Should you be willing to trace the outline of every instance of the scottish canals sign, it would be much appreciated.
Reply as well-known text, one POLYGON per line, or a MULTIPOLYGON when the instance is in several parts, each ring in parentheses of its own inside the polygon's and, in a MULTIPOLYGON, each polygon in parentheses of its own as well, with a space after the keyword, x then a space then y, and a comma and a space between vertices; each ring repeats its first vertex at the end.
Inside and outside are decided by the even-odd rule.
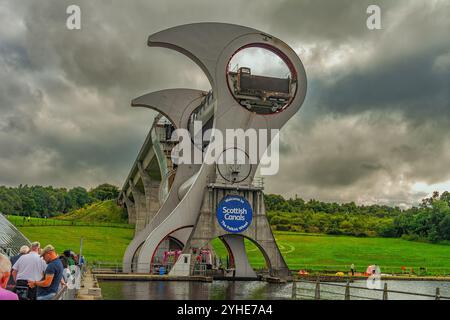
POLYGON ((237 233, 241 232, 245 230, 250 226, 252 219, 252 209, 249 202, 243 197, 235 195, 227 196, 222 199, 218 205, 216 213, 219 225, 225 230, 232 233, 237 233))

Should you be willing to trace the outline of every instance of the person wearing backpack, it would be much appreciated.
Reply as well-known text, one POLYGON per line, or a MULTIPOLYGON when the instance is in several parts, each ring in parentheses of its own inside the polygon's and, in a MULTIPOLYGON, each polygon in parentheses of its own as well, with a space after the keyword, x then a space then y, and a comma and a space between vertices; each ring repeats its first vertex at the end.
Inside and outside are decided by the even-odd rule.
POLYGON ((47 267, 46 262, 41 258, 39 254, 40 250, 40 242, 33 242, 31 245, 30 252, 27 254, 20 257, 12 267, 12 274, 16 283, 16 287, 15 290, 18 295, 20 300, 35 300, 36 298, 37 292, 35 288, 32 288, 28 285, 29 281, 37 281, 42 279, 44 272, 47 267))

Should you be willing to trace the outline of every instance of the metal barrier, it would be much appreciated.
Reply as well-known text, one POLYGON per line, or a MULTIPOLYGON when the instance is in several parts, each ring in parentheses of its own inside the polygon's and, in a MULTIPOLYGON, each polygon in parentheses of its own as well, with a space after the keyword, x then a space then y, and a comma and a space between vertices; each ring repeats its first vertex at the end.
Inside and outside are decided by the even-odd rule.
MULTIPOLYGON (((350 267, 343 265, 332 265, 328 266, 318 265, 308 265, 294 264, 294 268, 291 264, 290 267, 292 274, 296 274, 300 270, 304 270, 313 275, 320 274, 326 274, 332 276, 337 272, 343 272, 347 274, 350 267)), ((423 270, 419 268, 415 268, 415 273, 411 274, 410 272, 406 271, 402 273, 400 267, 386 267, 382 267, 383 274, 405 276, 425 276, 431 274, 446 276, 446 275, 450 275, 450 270, 434 267, 422 268, 423 270)), ((123 263, 120 261, 97 261, 89 264, 93 270, 98 270, 102 269, 106 272, 122 273, 123 268, 123 263)), ((173 263, 168 263, 164 264, 158 263, 154 263, 152 269, 154 274, 158 274, 158 270, 160 266, 164 266, 167 272, 171 270, 173 263)), ((140 265, 148 266, 148 263, 130 263, 131 270, 137 270, 140 265)), ((256 271, 267 272, 267 269, 259 268, 254 270, 256 271)))
POLYGON ((399 294, 407 296, 413 296, 419 298, 430 298, 436 300, 450 300, 450 296, 441 296, 440 292, 440 288, 436 288, 435 295, 429 294, 395 290, 388 290, 388 283, 384 283, 384 288, 382 289, 354 286, 350 286, 350 283, 342 284, 316 281, 300 280, 294 280, 292 287, 292 299, 296 300, 298 296, 304 299, 323 300, 335 300, 339 297, 345 300, 351 300, 352 298, 361 300, 389 300, 389 296, 392 294, 399 294), (307 284, 309 286, 299 287, 297 283, 307 284), (324 294, 330 297, 324 299, 324 294), (362 295, 365 293, 371 293, 368 295, 362 295), (326 286, 326 290, 322 289, 326 286))
MULTIPOLYGON (((204 263, 192 263, 191 266, 191 275, 196 276, 219 276, 221 277, 232 274, 234 269, 230 268, 230 269, 221 268, 219 269, 213 265, 208 264, 204 263)), ((123 272, 123 263, 117 262, 95 262, 89 265, 93 273, 111 273, 115 274, 123 272)), ((173 263, 159 264, 161 263, 154 263, 152 266, 152 274, 156 275, 160 275, 160 268, 163 267, 165 275, 169 274, 173 266, 173 263)), ((137 270, 139 265, 149 266, 145 263, 131 263, 130 266, 131 266, 130 270, 137 270)), ((259 269, 255 271, 259 274, 268 274, 268 269, 259 269)))
POLYGON ((65 284, 51 300, 69 300, 68 297, 68 291, 69 291, 66 285, 65 284))
POLYGON ((91 264, 90 263, 91 270, 94 272, 98 272, 117 273, 122 273, 123 269, 122 270, 123 266, 122 263, 108 262, 95 262, 91 264))
MULTIPOLYGON (((89 264, 92 272, 103 273, 123 273, 123 266, 124 266, 122 262, 111 262, 97 261, 89 264)), ((164 265, 166 273, 168 273, 172 266, 171 264, 165 265, 156 263, 152 265, 153 274, 159 274, 159 268, 164 265)), ((146 263, 130 263, 129 265, 131 270, 135 273, 139 266, 143 266, 147 267, 149 265, 146 263)))
MULTIPOLYGON (((426 276, 430 275, 443 276, 450 275, 450 268, 441 267, 418 265, 411 265, 407 266, 403 269, 401 265, 395 266, 378 265, 380 268, 383 274, 395 275, 416 276, 426 276)), ((311 264, 293 263, 289 263, 289 266, 292 272, 296 272, 299 270, 305 270, 311 274, 318 273, 324 274, 323 273, 335 274, 337 272, 344 272, 345 274, 349 273, 350 269, 350 265, 319 265, 311 264)), ((354 271, 360 273, 366 271, 365 266, 364 268, 360 267, 359 270, 354 271)))
POLYGON ((69 278, 69 281, 73 281, 73 283, 71 283, 70 288, 69 288, 68 284, 63 285, 59 291, 57 293, 52 299, 53 300, 75 300, 77 295, 78 290, 79 290, 84 277, 85 270, 85 266, 83 265, 81 266, 76 266, 76 269, 74 275, 73 273, 73 277, 69 278))

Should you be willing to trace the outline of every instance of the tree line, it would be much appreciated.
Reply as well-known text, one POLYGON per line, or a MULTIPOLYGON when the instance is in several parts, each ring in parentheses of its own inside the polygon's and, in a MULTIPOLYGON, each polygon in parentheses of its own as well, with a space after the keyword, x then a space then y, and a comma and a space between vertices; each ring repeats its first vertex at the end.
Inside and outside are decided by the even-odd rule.
MULTIPOLYGON (((393 207, 385 205, 358 205, 353 202, 346 203, 324 202, 312 199, 308 201, 296 197, 287 199, 280 195, 268 194, 264 196, 268 219, 270 223, 275 230, 338 235, 400 237, 411 240, 422 240, 437 242, 450 239, 450 192, 445 192, 441 194, 435 191, 430 198, 426 198, 417 206, 403 210, 398 207, 393 207)), ((51 217, 67 213, 99 201, 117 199, 119 192, 118 187, 105 183, 89 190, 82 187, 76 187, 71 189, 37 186, 20 185, 16 187, 0 186, 0 213, 36 217, 51 217)))
POLYGON ((432 197, 423 199, 419 205, 402 211, 399 207, 394 207, 383 205, 357 205, 353 202, 340 204, 336 203, 329 203, 313 200, 305 201, 301 198, 285 199, 281 196, 272 194, 265 195, 265 202, 269 222, 275 230, 315 233, 322 233, 338 235, 400 237, 410 240, 423 240, 433 242, 439 242, 445 240, 450 240, 450 192, 445 192, 441 194, 434 192, 432 197))
POLYGON ((0 212, 6 214, 36 217, 50 217, 67 213, 93 203, 110 199, 115 199, 119 196, 119 191, 117 187, 106 183, 93 188, 88 191, 83 187, 75 187, 71 189, 61 188, 55 188, 51 186, 36 186, 20 185, 17 187, 12 187, 0 186, 0 212))

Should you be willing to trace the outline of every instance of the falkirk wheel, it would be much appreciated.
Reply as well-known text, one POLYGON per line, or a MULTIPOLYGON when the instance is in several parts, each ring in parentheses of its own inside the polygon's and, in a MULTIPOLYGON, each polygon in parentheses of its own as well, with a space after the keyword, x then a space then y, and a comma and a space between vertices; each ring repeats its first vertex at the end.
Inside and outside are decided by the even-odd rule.
MULTIPOLYGON (((237 25, 218 23, 196 23, 171 28, 149 36, 147 46, 171 49, 183 54, 193 60, 205 74, 211 84, 211 92, 191 89, 168 89, 150 93, 132 100, 132 106, 149 108, 157 111, 158 115, 122 189, 118 202, 128 210, 129 222, 136 225, 134 238, 126 250, 123 261, 123 271, 129 273, 167 273, 174 276, 189 276, 204 274, 218 265, 211 261, 212 246, 210 241, 219 238, 228 252, 227 268, 220 268, 224 277, 257 278, 257 274, 250 265, 246 253, 244 240, 248 239, 262 252, 270 275, 285 279, 290 277, 289 269, 277 245, 266 216, 262 186, 256 183, 255 174, 266 147, 258 151, 255 162, 246 160, 238 165, 234 162, 218 162, 219 153, 214 153, 213 160, 188 163, 174 161, 172 156, 176 143, 171 137, 174 130, 183 129, 192 132, 193 120, 202 121, 201 132, 210 129, 224 132, 228 129, 254 130, 259 131, 279 129, 299 110, 305 98, 306 90, 306 74, 301 61, 293 49, 279 39, 258 30, 237 25), (277 56, 289 67, 290 76, 281 78, 252 75, 250 68, 242 67, 235 71, 229 70, 229 63, 233 56, 241 50, 249 47, 264 48, 277 56)), ((251 150, 249 145, 228 145, 223 149, 222 156, 230 150, 235 154, 240 153, 245 159, 251 150)), ((197 147, 204 155, 211 147, 212 143, 202 142, 200 146, 192 139, 187 142, 193 150, 197 147)), ((272 136, 267 135, 265 139, 270 141, 272 136)))

